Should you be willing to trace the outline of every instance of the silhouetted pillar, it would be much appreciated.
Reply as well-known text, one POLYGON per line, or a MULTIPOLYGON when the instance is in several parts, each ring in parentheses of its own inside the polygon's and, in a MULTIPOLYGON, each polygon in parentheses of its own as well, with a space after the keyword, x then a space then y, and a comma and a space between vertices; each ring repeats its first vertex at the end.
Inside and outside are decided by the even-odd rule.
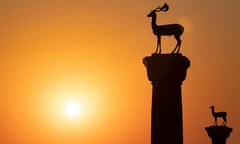
POLYGON ((183 137, 182 114, 182 106, 181 89, 181 85, 186 76, 186 70, 190 65, 190 61, 185 57, 180 54, 154 54, 151 56, 145 57, 143 60, 144 65, 146 66, 147 70, 148 79, 152 82, 153 89, 152 90, 152 107, 151 130, 151 144, 183 144, 183 137))
POLYGON ((232 128, 230 128, 226 126, 209 126, 211 127, 206 127, 205 130, 207 131, 208 135, 211 139, 212 140, 212 144, 226 144, 226 140, 230 135, 231 131, 232 133, 232 128))

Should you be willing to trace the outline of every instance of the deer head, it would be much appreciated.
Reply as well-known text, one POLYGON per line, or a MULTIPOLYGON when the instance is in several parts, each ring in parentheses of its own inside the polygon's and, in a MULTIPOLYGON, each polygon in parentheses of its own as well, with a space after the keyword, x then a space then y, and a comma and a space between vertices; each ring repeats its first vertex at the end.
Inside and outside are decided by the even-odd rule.
POLYGON ((169 7, 168 4, 165 3, 162 7, 158 7, 159 10, 157 11, 164 11, 164 12, 168 11, 169 7))
POLYGON ((151 17, 154 15, 156 15, 156 12, 164 11, 164 12, 168 11, 169 7, 168 4, 165 3, 162 7, 159 6, 153 10, 146 16, 151 17))

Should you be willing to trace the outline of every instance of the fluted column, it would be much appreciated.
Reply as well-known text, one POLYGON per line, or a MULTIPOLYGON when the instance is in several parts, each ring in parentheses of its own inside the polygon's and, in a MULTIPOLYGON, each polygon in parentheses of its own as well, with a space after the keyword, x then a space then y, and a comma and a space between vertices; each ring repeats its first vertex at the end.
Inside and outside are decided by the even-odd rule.
POLYGON ((143 60, 144 65, 146 66, 147 70, 148 79, 152 82, 152 107, 151 130, 151 144, 183 144, 183 137, 182 114, 182 104, 181 89, 182 81, 185 80, 187 68, 190 66, 190 61, 185 57, 180 54, 154 54, 151 56, 145 57, 143 60))

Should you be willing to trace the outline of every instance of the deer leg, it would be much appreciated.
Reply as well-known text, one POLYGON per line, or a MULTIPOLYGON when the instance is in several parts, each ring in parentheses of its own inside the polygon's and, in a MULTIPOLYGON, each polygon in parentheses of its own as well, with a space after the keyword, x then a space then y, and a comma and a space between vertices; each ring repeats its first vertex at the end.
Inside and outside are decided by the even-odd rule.
POLYGON ((178 45, 176 45, 174 49, 171 53, 171 54, 175 53, 176 50, 178 45))
POLYGON ((155 52, 156 53, 159 53, 160 55, 161 51, 161 37, 159 36, 157 36, 157 48, 155 52), (160 52, 158 52, 158 51, 159 51, 160 52))
POLYGON ((161 54, 161 38, 162 37, 158 36, 159 49, 159 54, 161 54))
POLYGON ((224 119, 223 124, 224 125, 226 125, 227 121, 226 117, 223 117, 223 121, 224 119))
POLYGON ((181 52, 180 51, 181 45, 181 41, 180 37, 178 37, 177 42, 178 46, 177 53, 181 52))
POLYGON ((157 54, 158 50, 159 45, 158 47, 159 44, 158 41, 158 36, 157 38, 157 44, 156 49, 154 53, 157 54))
POLYGON ((178 47, 178 45, 177 43, 175 47, 171 53, 171 54, 175 53, 178 47))
POLYGON ((181 43, 180 35, 174 35, 176 40, 177 40, 177 43, 173 51, 171 52, 172 54, 176 52, 177 53, 179 53, 180 49, 181 43))
POLYGON ((215 117, 215 125, 217 125, 217 117, 215 117))

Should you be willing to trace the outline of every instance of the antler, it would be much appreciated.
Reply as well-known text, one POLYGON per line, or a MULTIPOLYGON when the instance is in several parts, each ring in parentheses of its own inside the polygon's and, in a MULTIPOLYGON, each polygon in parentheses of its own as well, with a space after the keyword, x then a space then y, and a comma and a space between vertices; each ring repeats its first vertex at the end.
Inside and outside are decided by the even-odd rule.
POLYGON ((158 12, 162 11, 166 11, 164 12, 168 11, 169 7, 167 3, 165 3, 162 7, 158 6, 155 10, 158 12))

